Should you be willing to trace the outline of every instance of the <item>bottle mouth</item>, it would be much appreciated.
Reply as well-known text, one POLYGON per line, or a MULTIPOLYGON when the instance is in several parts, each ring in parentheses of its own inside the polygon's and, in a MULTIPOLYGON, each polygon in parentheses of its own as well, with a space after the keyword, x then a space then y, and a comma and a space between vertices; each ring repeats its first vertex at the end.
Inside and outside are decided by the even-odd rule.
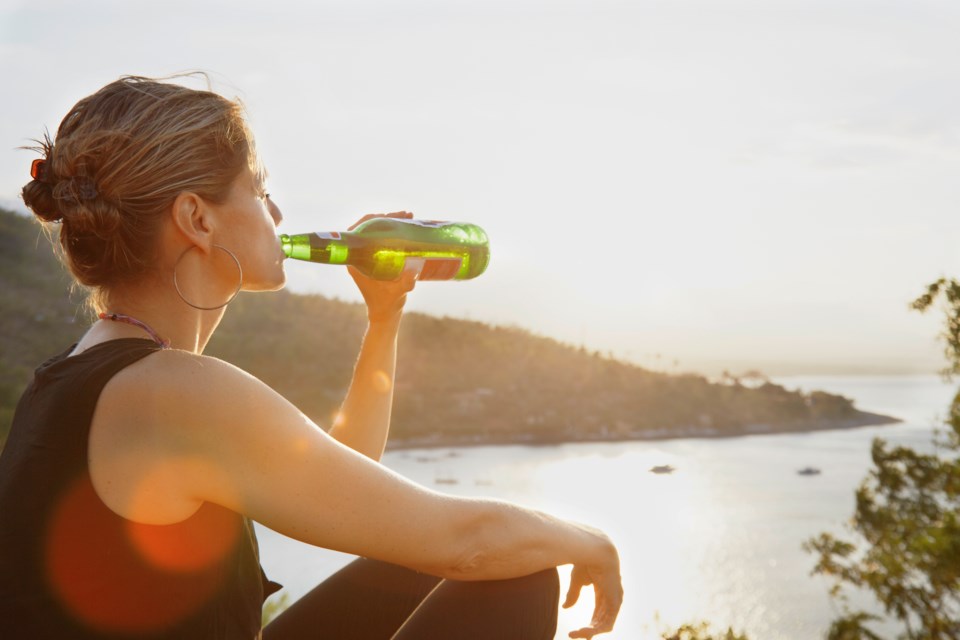
POLYGON ((286 234, 281 234, 279 238, 281 249, 286 258, 290 258, 293 250, 292 242, 290 236, 286 234))

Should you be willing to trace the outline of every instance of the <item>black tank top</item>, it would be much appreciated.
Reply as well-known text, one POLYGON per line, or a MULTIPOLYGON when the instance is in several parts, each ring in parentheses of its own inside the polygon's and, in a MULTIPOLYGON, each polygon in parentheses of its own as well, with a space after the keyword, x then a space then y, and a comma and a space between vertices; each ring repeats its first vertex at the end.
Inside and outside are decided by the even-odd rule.
POLYGON ((104 386, 118 371, 158 350, 157 344, 145 339, 121 339, 99 344, 71 358, 72 348, 41 365, 18 403, 8 440, 0 458, 0 638, 72 638, 232 639, 251 640, 259 633, 263 599, 281 587, 267 580, 259 563, 257 542, 251 521, 234 512, 207 502, 191 518, 173 525, 144 525, 119 517, 99 499, 91 483, 87 460, 89 430, 95 406, 104 386))

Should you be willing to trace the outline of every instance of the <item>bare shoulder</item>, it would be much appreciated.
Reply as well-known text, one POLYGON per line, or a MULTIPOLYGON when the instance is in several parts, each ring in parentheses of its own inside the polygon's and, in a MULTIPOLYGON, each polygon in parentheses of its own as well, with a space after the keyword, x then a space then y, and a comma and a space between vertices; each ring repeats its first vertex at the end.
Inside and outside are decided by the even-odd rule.
POLYGON ((152 387, 156 390, 167 388, 171 390, 184 390, 195 384, 215 386, 220 383, 243 380, 250 382, 257 380, 254 376, 227 362, 211 356, 199 355, 176 349, 167 349, 156 352, 121 371, 116 377, 120 386, 130 387, 127 391, 134 391, 138 388, 152 387))
POLYGON ((152 354, 119 372, 105 387, 96 408, 89 437, 90 473, 97 493, 110 508, 125 518, 159 524, 180 521, 193 513, 204 500, 204 487, 196 482, 215 483, 220 475, 218 460, 229 454, 230 442, 249 453, 272 415, 287 422, 307 420, 294 407, 257 378, 222 360, 178 350, 166 350, 152 354))
POLYGON ((253 375, 223 360, 176 350, 166 350, 145 358, 118 375, 106 401, 117 412, 121 424, 138 423, 149 436, 153 450, 163 455, 194 455, 227 454, 232 442, 243 447, 247 453, 259 440, 269 438, 268 434, 291 428, 318 428, 286 399, 253 375))
POLYGON ((175 417, 181 422, 207 421, 213 416, 222 416, 233 407, 243 407, 281 400, 280 396, 267 385, 251 374, 229 363, 214 357, 194 354, 179 350, 164 350, 151 355, 120 372, 105 390, 111 395, 110 400, 117 400, 128 409, 146 418, 153 416, 169 419, 175 417))

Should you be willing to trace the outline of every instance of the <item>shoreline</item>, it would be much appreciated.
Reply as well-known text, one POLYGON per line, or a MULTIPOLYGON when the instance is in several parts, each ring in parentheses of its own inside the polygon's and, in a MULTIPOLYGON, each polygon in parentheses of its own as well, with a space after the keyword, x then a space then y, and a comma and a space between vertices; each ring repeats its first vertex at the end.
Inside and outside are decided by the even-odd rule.
POLYGON ((486 446, 528 446, 535 447, 585 443, 654 441, 684 439, 711 439, 734 438, 758 435, 779 435, 853 429, 875 426, 885 426, 903 423, 902 419, 875 413, 859 411, 851 418, 822 421, 816 423, 800 422, 783 425, 754 424, 727 430, 703 427, 682 427, 651 429, 623 434, 585 434, 580 438, 563 437, 553 434, 548 437, 533 433, 515 433, 509 436, 505 434, 494 437, 474 435, 456 437, 436 435, 387 441, 386 451, 396 451, 420 449, 481 447, 486 446))

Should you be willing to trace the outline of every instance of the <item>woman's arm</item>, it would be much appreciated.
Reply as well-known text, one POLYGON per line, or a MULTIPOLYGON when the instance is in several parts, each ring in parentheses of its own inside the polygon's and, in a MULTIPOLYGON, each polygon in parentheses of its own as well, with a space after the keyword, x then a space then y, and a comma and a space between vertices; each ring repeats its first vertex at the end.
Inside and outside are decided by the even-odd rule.
MULTIPOLYGON (((397 349, 397 336, 406 295, 413 289, 419 269, 406 269, 397 281, 377 281, 366 277, 351 266, 349 271, 360 291, 367 306, 369 324, 364 338, 347 395, 329 431, 333 438, 378 462, 382 456, 388 435, 392 408, 397 349)), ((384 215, 367 215, 349 228, 352 229, 361 223, 375 217, 411 218, 412 214, 403 211, 384 215)))
MULTIPOLYGON (((137 423, 137 439, 153 459, 150 481, 157 491, 198 505, 207 500, 245 514, 282 534, 319 546, 382 560, 459 581, 517 577, 562 564, 575 564, 570 601, 584 584, 593 584, 597 595, 597 629, 613 623, 621 597, 617 551, 603 533, 506 502, 444 495, 413 483, 330 437, 277 393, 252 376, 222 361, 178 351, 164 351, 138 362, 122 372, 108 386, 98 408, 98 420, 121 429, 137 423)), ((113 482, 137 483, 131 478, 114 478, 113 482)))
POLYGON ((376 311, 377 307, 368 306, 369 321, 347 394, 329 432, 333 438, 373 460, 380 460, 390 431, 390 415, 393 404, 393 387, 397 364, 397 333, 400 328, 400 319, 404 296, 414 285, 416 274, 408 271, 397 283, 363 283, 370 288, 377 287, 382 298, 399 300, 394 308, 385 313, 376 311))

